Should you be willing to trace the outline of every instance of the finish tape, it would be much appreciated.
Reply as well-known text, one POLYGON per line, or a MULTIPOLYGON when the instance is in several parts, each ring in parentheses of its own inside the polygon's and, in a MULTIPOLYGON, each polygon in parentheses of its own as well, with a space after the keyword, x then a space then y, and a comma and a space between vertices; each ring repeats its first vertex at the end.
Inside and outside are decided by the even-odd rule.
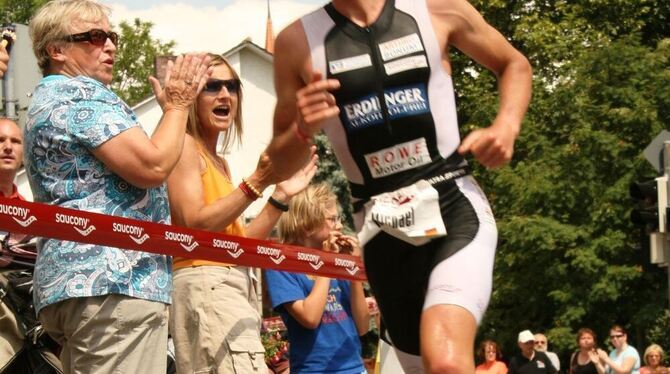
POLYGON ((366 280, 364 267, 359 257, 341 254, 335 254, 313 249, 278 243, 271 241, 247 238, 119 217, 0 197, 0 229, 5 231, 64 240, 122 248, 178 257, 207 260, 231 264, 292 272, 296 272, 343 279, 358 280, 366 280))

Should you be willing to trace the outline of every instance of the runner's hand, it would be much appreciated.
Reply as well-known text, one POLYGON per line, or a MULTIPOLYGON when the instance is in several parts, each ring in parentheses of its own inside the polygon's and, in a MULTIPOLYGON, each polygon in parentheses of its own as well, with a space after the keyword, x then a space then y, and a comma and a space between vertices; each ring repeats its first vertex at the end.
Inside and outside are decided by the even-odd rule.
POLYGON ((516 138, 516 133, 504 124, 498 123, 482 129, 476 129, 466 136, 458 149, 459 154, 464 155, 470 153, 483 165, 488 168, 497 168, 505 165, 511 160, 514 150, 514 145, 516 138))
POLYGON ((296 92, 297 117, 297 124, 299 131, 305 135, 310 137, 316 134, 321 128, 323 121, 336 116, 339 114, 339 109, 336 104, 335 97, 329 92, 339 88, 340 84, 338 80, 332 79, 323 80, 320 72, 313 71, 311 82, 296 92))

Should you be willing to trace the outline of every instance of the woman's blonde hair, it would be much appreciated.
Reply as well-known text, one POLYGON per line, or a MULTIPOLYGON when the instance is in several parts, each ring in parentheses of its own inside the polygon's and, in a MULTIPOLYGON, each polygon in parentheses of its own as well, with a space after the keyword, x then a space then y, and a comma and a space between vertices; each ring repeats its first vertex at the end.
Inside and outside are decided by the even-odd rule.
POLYGON ((654 353, 654 352, 659 354, 660 356, 660 361, 662 365, 664 357, 664 352, 662 348, 662 347, 657 344, 651 344, 651 345, 647 347, 644 353, 643 358, 645 364, 649 366, 648 358, 647 358, 649 354, 654 353))
MULTIPOLYGON (((240 87, 237 93, 238 102, 233 125, 229 130, 225 131, 222 152, 227 151, 237 140, 240 144, 243 130, 242 107, 243 100, 242 87, 240 82, 240 87)), ((196 100, 190 108, 186 132, 190 135, 200 144, 205 144, 202 135, 200 119, 198 117, 198 105, 196 100)), ((234 78, 240 80, 239 76, 228 61, 221 55, 209 53, 210 60, 209 67, 224 65, 228 68, 234 78)), ((209 155, 214 157, 215 160, 217 155, 209 155)), ((201 91, 200 95, 205 94, 201 91)))
POLYGON ((306 234, 313 230, 317 229, 323 225, 325 221, 326 210, 331 206, 337 202, 337 197, 325 183, 318 183, 320 184, 310 185, 304 190, 293 197, 289 204, 289 210, 280 217, 278 224, 278 229, 280 238, 284 243, 291 244, 300 244, 304 239, 306 234))
POLYGON ((109 7, 91 0, 51 0, 39 9, 30 22, 29 31, 33 46, 33 51, 36 57, 38 65, 43 75, 47 75, 49 70, 50 62, 48 48, 53 45, 65 45, 64 38, 72 32, 72 25, 79 22, 92 23, 96 23, 103 20, 107 20, 111 11, 109 7))

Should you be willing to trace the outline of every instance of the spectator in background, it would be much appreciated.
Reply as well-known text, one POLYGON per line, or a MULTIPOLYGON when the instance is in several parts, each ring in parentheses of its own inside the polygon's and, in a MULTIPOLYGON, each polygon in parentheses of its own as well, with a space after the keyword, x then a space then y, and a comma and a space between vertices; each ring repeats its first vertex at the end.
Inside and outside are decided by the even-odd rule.
MULTIPOLYGON (((224 149, 232 145, 242 135, 242 89, 239 77, 232 67, 221 55, 209 54, 211 74, 190 112, 182 154, 168 181, 168 191, 173 224, 232 235, 263 239, 268 236, 293 195, 305 188, 316 171, 315 158, 291 178, 277 185, 269 201, 254 220, 245 228, 240 218, 245 209, 260 196, 261 192, 272 183, 269 159, 263 155, 258 162, 257 169, 235 189, 227 160, 217 154, 217 142, 221 134, 224 140, 224 149)), ((175 358, 178 373, 267 373, 263 346, 260 339, 261 316, 259 312, 257 298, 258 283, 250 267, 196 259, 174 258, 174 301, 170 309, 170 329, 175 345, 175 358)))
POLYGON ((578 350, 572 354, 570 359, 569 374, 604 374, 605 368, 598 358, 598 352, 596 336, 592 330, 588 328, 580 328, 577 333, 577 338, 578 350))
POLYGON ((520 353, 511 359, 509 365, 509 374, 555 374, 557 371, 546 354, 535 350, 534 335, 528 330, 524 330, 518 334, 518 344, 520 349, 520 353))
POLYGON ((646 348, 644 353, 643 358, 645 365, 644 367, 640 368, 640 374, 668 374, 669 371, 667 367, 663 366, 664 355, 664 351, 660 346, 656 344, 652 344, 646 348))
MULTIPOLYGON (((311 373, 348 374, 365 372, 359 337, 367 332, 369 327, 369 314, 362 283, 358 281, 349 281, 282 271, 268 270, 264 272, 272 307, 278 311, 287 327, 290 347, 290 370, 291 374, 311 373)), ((281 217, 279 223, 280 238, 285 243, 320 249, 326 252, 343 253, 360 256, 360 248, 356 238, 342 233, 342 227, 336 195, 324 184, 309 187, 291 200, 288 213, 281 217)))
MULTIPOLYGON (((108 7, 91 0, 53 0, 41 7, 30 22, 30 34, 38 64, 44 76, 36 88, 28 111, 25 135, 26 169, 35 200, 68 208, 166 224, 170 222, 167 191, 164 183, 181 155, 189 108, 208 79, 207 58, 203 55, 186 55, 169 64, 163 91, 155 79, 151 81, 164 114, 152 136, 148 137, 140 126, 132 109, 108 88, 112 80, 118 35, 110 30, 108 7)), ((44 328, 62 346, 61 359, 66 373, 123 373, 162 374, 166 373, 168 305, 171 301, 171 257, 107 246, 44 238, 39 243, 34 278, 35 309, 44 328)), ((90 229, 89 223, 82 219, 79 229, 90 229)))
MULTIPOLYGON (((23 161, 23 136, 22 131, 16 122, 8 118, 0 118, 0 194, 5 197, 16 199, 25 200, 18 192, 17 188, 14 182, 15 177, 23 161)), ((0 71, 1 69, 1 52, 0 54, 0 71)))
POLYGON ((501 361, 502 357, 502 353, 497 343, 492 340, 484 340, 480 345, 478 352, 478 356, 482 363, 476 367, 475 372, 477 374, 507 374, 508 370, 506 364, 501 361))
POLYGON ((624 328, 618 325, 614 325, 610 330, 610 341, 614 348, 608 356, 606 352, 602 350, 598 350, 598 353, 601 363, 608 366, 607 371, 608 374, 639 374, 640 364, 640 359, 639 354, 635 348, 627 344, 627 334, 624 328))
MULTIPOLYGON (((16 174, 22 163, 23 157, 23 137, 21 129, 13 120, 6 118, 0 118, 0 194, 5 198, 24 200, 17 190, 14 180, 16 174)), ((24 348, 24 334, 17 318, 5 302, 0 299, 0 369, 12 370, 4 367, 24 348)), ((4 253, 4 245, 0 250, 0 286, 8 283, 2 271, 7 266, 13 262, 10 253, 4 253)), ((0 71, 2 68, 2 57, 0 51, 0 71)), ((2 232, 2 238, 6 234, 2 232)))
POLYGON ((534 333, 535 341, 535 350, 540 352, 544 352, 548 356, 552 363, 554 367, 557 371, 560 371, 560 361, 557 354, 553 352, 548 351, 548 339, 544 334, 540 333, 534 333))
MULTIPOLYGON (((19 126, 14 120, 0 116, 0 195, 4 197, 12 199, 25 200, 23 196, 19 193, 17 187, 14 183, 16 175, 23 162, 23 133, 19 126)), ((30 236, 19 234, 12 234, 0 231, 0 237, 4 238, 5 243, 8 247, 20 242, 24 243, 30 240, 30 236)), ((4 244, 0 250, 0 269, 12 263, 12 253, 5 253, 4 244)), ((2 331, 0 331, 0 338, 2 335, 2 331)))

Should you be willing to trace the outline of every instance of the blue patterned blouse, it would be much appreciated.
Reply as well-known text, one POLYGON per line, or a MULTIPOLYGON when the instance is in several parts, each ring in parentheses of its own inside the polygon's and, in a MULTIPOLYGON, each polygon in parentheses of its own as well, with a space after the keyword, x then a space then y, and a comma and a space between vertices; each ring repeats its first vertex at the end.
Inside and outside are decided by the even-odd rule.
MULTIPOLYGON (((113 137, 130 128, 139 126, 136 116, 127 104, 100 82, 87 77, 70 78, 60 75, 52 75, 42 79, 36 89, 28 111, 25 136, 25 164, 35 201, 81 210, 161 223, 170 223, 166 186, 142 189, 133 186, 115 174, 90 152, 113 137)), ((105 295, 114 293, 166 303, 171 303, 171 257, 97 245, 49 239, 43 239, 38 246, 38 256, 34 274, 34 299, 37 312, 44 307, 70 298, 105 295)))

